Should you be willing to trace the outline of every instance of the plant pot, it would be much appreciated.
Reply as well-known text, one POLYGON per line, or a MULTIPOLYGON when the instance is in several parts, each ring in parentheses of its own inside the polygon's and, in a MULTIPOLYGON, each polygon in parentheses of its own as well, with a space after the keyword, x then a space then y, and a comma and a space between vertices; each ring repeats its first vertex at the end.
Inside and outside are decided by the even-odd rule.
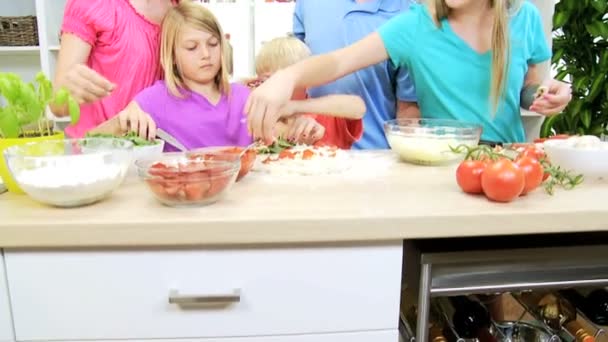
POLYGON ((35 137, 21 138, 12 138, 6 139, 0 138, 0 175, 9 192, 23 194, 23 192, 21 189, 16 183, 11 174, 7 166, 6 161, 4 157, 4 150, 9 147, 17 145, 22 145, 31 142, 43 141, 48 140, 60 140, 64 139, 64 132, 58 132, 50 136, 35 137))

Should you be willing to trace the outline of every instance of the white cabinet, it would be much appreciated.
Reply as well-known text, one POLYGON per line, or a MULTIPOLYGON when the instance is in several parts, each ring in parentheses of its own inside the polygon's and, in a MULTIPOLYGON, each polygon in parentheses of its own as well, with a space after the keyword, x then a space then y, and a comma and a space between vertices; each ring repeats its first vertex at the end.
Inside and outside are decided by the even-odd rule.
POLYGON ((233 61, 234 66, 233 75, 235 79, 239 79, 251 76, 253 71, 253 29, 252 7, 250 1, 237 1, 233 3, 225 2, 216 2, 204 3, 204 5, 212 11, 220 23, 225 33, 230 34, 230 42, 233 48, 233 61))
MULTIPOLYGON (((395 342, 398 320, 401 273, 402 247, 400 242, 371 246, 290 248, 280 249, 141 251, 81 252, 54 252, 8 251, 5 257, 16 338, 29 341, 64 340, 166 339, 175 338, 187 339, 324 334, 373 331, 380 333, 373 342, 395 342), (205 305, 186 305, 195 302, 205 305)), ((311 338, 278 338, 264 341, 309 342, 311 338)), ((326 341, 320 338, 313 341, 326 341)))
POLYGON ((0 342, 10 342, 14 341, 14 336, 12 319, 11 314, 9 298, 7 284, 7 280, 5 274, 3 258, 1 251, 0 252, 0 342))
POLYGON ((265 0, 255 0, 254 15, 254 40, 255 56, 258 52, 263 43, 277 37, 285 36, 293 31, 293 15, 295 7, 295 2, 265 2, 265 0))

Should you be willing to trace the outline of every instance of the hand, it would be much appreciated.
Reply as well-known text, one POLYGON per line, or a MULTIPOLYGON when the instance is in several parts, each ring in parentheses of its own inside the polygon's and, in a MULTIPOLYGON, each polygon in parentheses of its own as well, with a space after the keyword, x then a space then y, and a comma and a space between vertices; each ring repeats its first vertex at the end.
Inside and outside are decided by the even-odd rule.
POLYGON ((135 102, 131 102, 125 109, 118 114, 121 130, 124 132, 132 131, 137 133, 141 138, 151 140, 155 138, 156 134, 156 124, 149 114, 145 113, 135 102))
POLYGON ((294 142, 312 145, 323 137, 325 133, 325 127, 318 123, 314 118, 304 115, 298 115, 287 121, 287 139, 294 142))
POLYGON ((65 87, 79 103, 91 103, 99 100, 109 95, 114 90, 116 86, 95 71, 82 64, 76 64, 66 73, 61 86, 65 87))
POLYGON ((547 92, 532 103, 530 110, 547 116, 558 114, 562 112, 568 104, 572 98, 571 86, 566 83, 552 79, 545 84, 544 85, 548 88, 547 92))
POLYGON ((262 138, 266 144, 270 144, 276 139, 274 129, 277 123, 281 118, 281 108, 285 106, 289 101, 292 95, 295 83, 289 74, 279 71, 253 91, 249 97, 245 106, 245 111, 248 116, 248 129, 254 139, 262 138))

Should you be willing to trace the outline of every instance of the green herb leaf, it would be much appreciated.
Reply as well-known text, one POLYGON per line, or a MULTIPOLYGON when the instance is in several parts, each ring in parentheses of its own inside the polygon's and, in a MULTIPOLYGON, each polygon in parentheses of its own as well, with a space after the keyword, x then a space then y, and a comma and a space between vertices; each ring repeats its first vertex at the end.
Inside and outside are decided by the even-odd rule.
POLYGON ((4 138, 18 138, 20 135, 21 129, 16 115, 12 107, 8 107, 6 108, 0 109, 0 131, 4 138))
POLYGON ((80 116, 80 107, 79 105, 74 98, 70 96, 69 98, 68 96, 68 108, 72 125, 78 123, 80 116))

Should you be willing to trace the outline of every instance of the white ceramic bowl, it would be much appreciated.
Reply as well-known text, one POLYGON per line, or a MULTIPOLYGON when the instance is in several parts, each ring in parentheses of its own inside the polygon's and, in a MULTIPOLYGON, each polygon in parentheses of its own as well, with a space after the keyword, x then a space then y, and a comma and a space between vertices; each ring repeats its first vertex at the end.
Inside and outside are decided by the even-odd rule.
POLYGON ((562 140, 548 140, 544 142, 543 147, 551 163, 565 170, 571 171, 577 174, 582 174, 586 180, 608 180, 608 142, 602 141, 595 137, 585 136, 580 137, 574 137, 562 140))
POLYGON ((157 144, 153 145, 134 146, 132 151, 133 157, 134 162, 140 159, 153 159, 162 155, 164 147, 165 141, 158 139, 156 139, 157 144))

